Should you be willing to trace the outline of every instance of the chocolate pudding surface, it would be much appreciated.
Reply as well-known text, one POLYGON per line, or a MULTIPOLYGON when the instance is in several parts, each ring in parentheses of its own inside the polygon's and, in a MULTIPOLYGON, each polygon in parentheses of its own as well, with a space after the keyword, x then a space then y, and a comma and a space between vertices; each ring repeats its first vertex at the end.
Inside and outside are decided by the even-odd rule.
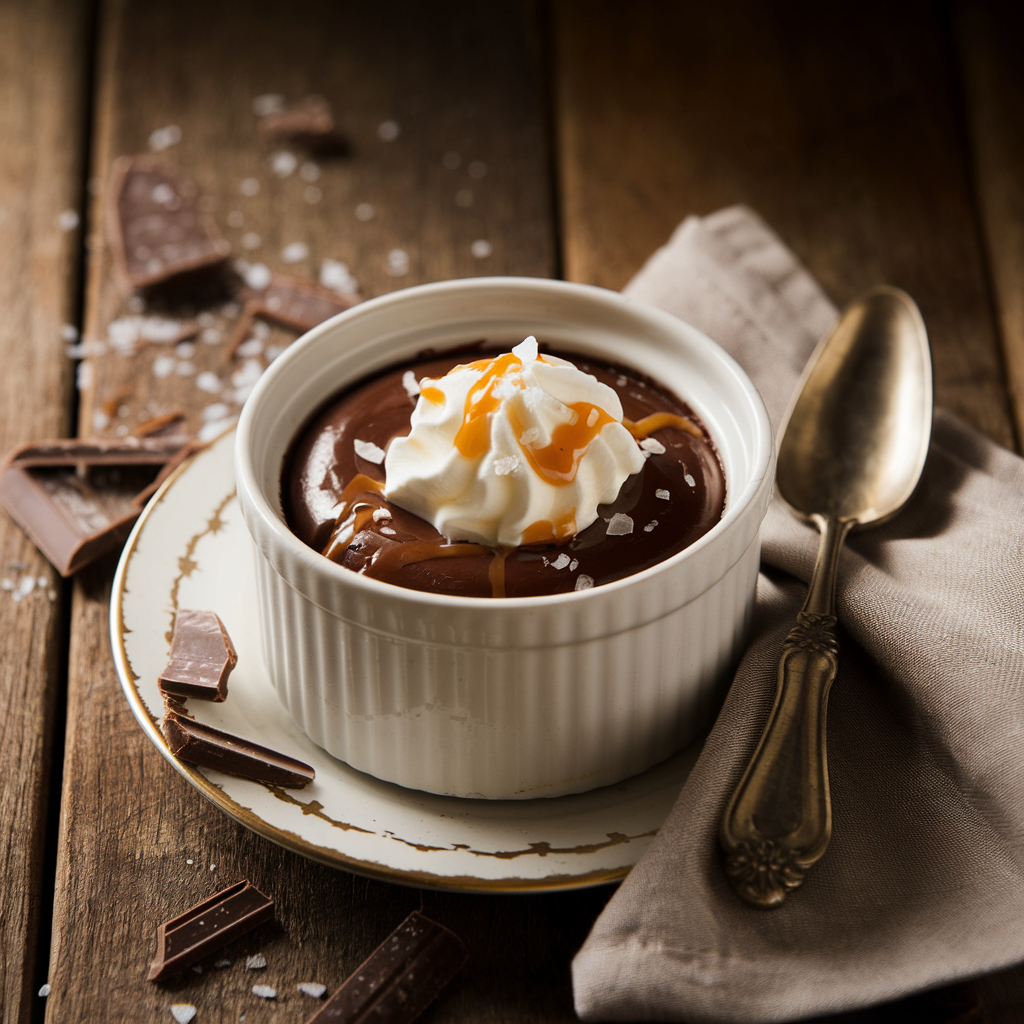
POLYGON ((659 563, 698 540, 722 518, 726 486, 721 464, 707 430, 686 403, 635 369, 576 353, 547 349, 615 390, 621 402, 627 427, 659 412, 686 419, 692 427, 670 425, 638 434, 656 439, 666 451, 648 456, 642 471, 627 478, 614 502, 599 506, 597 520, 566 543, 491 549, 480 545, 448 542, 431 524, 383 498, 385 467, 356 453, 356 441, 367 442, 385 451, 391 439, 408 434, 416 399, 407 389, 409 369, 418 380, 441 377, 457 365, 500 353, 486 348, 432 355, 398 365, 359 382, 329 399, 300 430, 283 464, 282 505, 288 526, 303 542, 353 571, 409 589, 467 597, 525 597, 567 592, 612 582, 659 563), (336 522, 354 515, 353 527, 344 544, 331 543, 336 522))

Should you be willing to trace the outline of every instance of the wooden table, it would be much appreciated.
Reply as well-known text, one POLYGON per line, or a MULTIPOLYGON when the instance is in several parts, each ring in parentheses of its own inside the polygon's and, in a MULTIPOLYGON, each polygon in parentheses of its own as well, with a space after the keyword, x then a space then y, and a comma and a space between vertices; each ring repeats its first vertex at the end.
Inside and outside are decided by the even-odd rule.
MULTIPOLYGON (((311 278, 325 257, 347 262, 366 297, 425 281, 480 274, 554 275, 619 289, 684 216, 744 201, 764 215, 840 304, 877 281, 900 285, 918 299, 932 336, 938 399, 1005 446, 1018 446, 1024 426, 1024 63, 1018 59, 1024 21, 989 4, 865 3, 827 13, 820 4, 634 4, 605 2, 392 4, 276 3, 3 0, 0 23, 0 451, 34 438, 93 431, 94 414, 120 390, 108 433, 161 410, 183 409, 194 431, 209 400, 188 376, 154 377, 151 354, 89 357, 77 391, 61 325, 81 325, 86 338, 101 338, 126 304, 113 279, 102 226, 102 191, 115 156, 145 151, 154 128, 179 125, 181 141, 168 150, 239 254, 282 268, 282 247, 304 241, 310 254, 287 269, 311 278), (270 92, 296 99, 314 91, 328 97, 353 150, 346 159, 319 162, 319 180, 275 176, 256 130, 252 98, 270 92), (408 254, 408 272, 392 277, 387 254, 397 248, 408 254), (255 197, 238 191, 249 176, 261 182, 255 197), (387 120, 400 126, 390 142, 379 131, 387 120), (490 242, 490 256, 473 255, 476 240, 490 242)), ((469 941, 472 962, 429 1013, 430 1021, 572 1021, 569 963, 611 890, 527 897, 428 893, 356 877, 303 859, 251 834, 211 807, 179 777, 142 735, 117 685, 106 635, 113 557, 64 585, 8 518, 0 514, 0 577, 45 579, 19 601, 0 591, 0 1014, 5 1022, 167 1020, 171 1001, 195 1002, 201 1022, 305 1021, 311 1005, 290 988, 304 978, 335 985, 419 902, 469 941), (144 981, 156 923, 241 876, 275 894, 278 923, 261 942, 283 995, 275 1004, 258 1002, 231 971, 190 974, 164 989, 144 981), (186 863, 217 863, 215 877, 186 863)), ((1012 971, 843 1018, 849 1020, 1020 1020, 1012 971)), ((196 369, 230 373, 216 346, 198 345, 196 369)))

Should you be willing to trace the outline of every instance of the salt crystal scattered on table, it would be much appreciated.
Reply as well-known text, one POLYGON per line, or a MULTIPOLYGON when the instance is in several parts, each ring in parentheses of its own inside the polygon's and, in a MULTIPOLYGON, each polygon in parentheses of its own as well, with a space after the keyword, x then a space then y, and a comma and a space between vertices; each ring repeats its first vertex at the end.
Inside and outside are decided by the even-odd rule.
POLYGON ((442 158, 442 163, 445 168, 449 170, 455 170, 459 168, 461 164, 461 157, 459 153, 454 151, 447 151, 442 158))
POLYGON ((471 244, 471 254, 478 259, 483 259, 488 257, 492 254, 493 248, 490 242, 484 239, 478 239, 471 244))
POLYGON ((152 131, 148 139, 149 148, 153 151, 157 152, 165 150, 175 145, 181 141, 182 135, 182 131, 180 127, 172 124, 152 131))
POLYGON ((413 370, 407 370, 403 375, 402 380, 402 384, 410 398, 416 398, 420 392, 420 387, 413 370))
POLYGON ((230 411, 229 407, 223 403, 215 403, 203 408, 201 415, 205 423, 217 420, 222 419, 228 415, 230 411))
POLYGON ((134 313, 142 313, 145 309, 145 302, 141 295, 132 295, 127 302, 128 310, 134 313))
POLYGON ((7 591, 13 591, 15 586, 14 581, 9 578, 4 578, 0 583, 0 589, 7 591))
POLYGON ((152 371, 154 376, 158 378, 163 378, 169 376, 174 370, 177 361, 173 356, 165 355, 160 355, 154 360, 152 371))
POLYGON ((203 972, 203 968, 201 964, 197 964, 192 966, 191 970, 195 973, 201 975, 203 972))
POLYGON ((74 209, 66 209, 59 214, 58 221, 59 227, 64 231, 71 231, 78 227, 80 220, 79 214, 74 209))
POLYGON ((62 340, 68 343, 73 343, 77 341, 79 337, 79 330, 74 324, 66 323, 61 326, 60 333, 62 340))
POLYGON ((210 371, 203 371, 196 377, 196 386, 201 390, 207 393, 216 394, 220 392, 223 387, 222 383, 217 375, 210 371))
POLYGON ((332 259, 325 259, 321 264, 319 276, 320 284, 337 292, 344 295, 351 295, 358 292, 358 284, 346 263, 332 259))
POLYGON ((392 276, 403 276, 409 272, 409 258, 407 253, 401 249, 393 249, 388 253, 387 262, 388 273, 392 276))
POLYGON ((322 997, 326 991, 326 985, 318 983, 304 982, 296 985, 297 989, 304 994, 313 998, 318 999, 322 997))
POLYGON ((176 364, 175 371, 179 376, 191 376, 195 374, 195 367, 193 363, 184 359, 176 364))
POLYGON ((658 525, 658 521, 654 520, 644 526, 644 532, 652 532, 654 528, 658 525))
POLYGON ((214 327, 206 327, 201 334, 201 338, 204 343, 210 345, 215 345, 220 343, 223 339, 223 335, 221 331, 214 327))
POLYGON ((657 499, 666 500, 670 500, 670 492, 666 489, 656 489, 655 495, 657 499))
POLYGON ((299 172, 302 179, 308 182, 315 182, 321 177, 321 169, 316 163, 310 162, 305 162, 300 168, 299 172))
POLYGON ((459 189, 455 195, 455 204, 461 208, 468 208, 472 206, 474 201, 474 196, 472 191, 468 189, 459 189))
POLYGON ((255 178, 250 177, 243 179, 239 187, 242 195, 248 197, 252 197, 259 193, 260 187, 259 181, 255 178))
POLYGON ((276 989, 265 985, 255 985, 252 989, 253 994, 264 999, 275 999, 277 994, 276 989))
POLYGON ((606 533, 609 536, 621 536, 633 533, 633 521, 631 517, 622 513, 615 513, 608 522, 606 533))
POLYGON ((198 440, 202 442, 210 442, 216 438, 237 421, 237 416, 226 417, 226 418, 205 423, 200 429, 197 434, 198 440))
POLYGON ((227 221, 230 227, 239 228, 243 226, 245 222, 245 218, 243 212, 236 210, 228 212, 227 221))
POLYGON ((93 429, 99 433, 108 427, 110 423, 110 416, 102 410, 96 410, 93 414, 92 423, 93 429))
POLYGON ((254 232, 248 232, 243 234, 240 241, 243 248, 247 250, 253 250, 259 247, 261 243, 261 239, 260 235, 254 232))
POLYGON ((270 336, 271 328, 267 323, 261 320, 257 320, 253 325, 252 332, 255 337, 261 340, 265 340, 270 336))
POLYGON ((666 450, 664 445, 655 438, 649 437, 640 441, 640 448, 652 454, 664 454, 666 450))
POLYGON ((247 267, 243 274, 245 282, 252 289, 259 291, 266 290, 272 279, 272 273, 266 265, 262 263, 256 263, 247 267))
POLYGON ((92 364, 86 363, 82 363, 78 365, 76 373, 76 388, 81 391, 89 388, 93 379, 93 369, 92 364))
POLYGON ((269 93, 255 97, 252 105, 253 111, 257 116, 261 117, 280 112, 284 110, 286 106, 286 101, 283 95, 275 93, 269 93))
POLYGON ((277 152, 271 156, 270 161, 271 169, 275 175, 281 178, 289 177, 296 169, 298 165, 298 160, 296 156, 289 151, 283 150, 277 152))
POLYGON ((475 179, 481 179, 487 174, 487 166, 483 161, 477 160, 470 163, 467 169, 469 176, 475 179))
POLYGON ((251 338, 240 344, 236 350, 236 354, 243 358, 255 357, 261 354, 264 348, 264 342, 259 338, 251 338))
POLYGON ((372 442, 356 439, 353 443, 354 450, 358 456, 371 463, 379 465, 384 462, 385 454, 384 450, 372 442))
POLYGON ((50 983, 44 983, 38 991, 38 995, 43 998, 48 997, 52 990, 50 983))
POLYGON ((194 863, 193 859, 189 858, 191 859, 187 859, 186 862, 188 865, 192 865, 194 863))
POLYGON ((187 1024, 195 1018, 197 1011, 196 1007, 191 1004, 172 1004, 170 1008, 170 1012, 174 1020, 179 1024, 187 1024))
POLYGON ((284 351, 284 347, 279 345, 273 345, 266 347, 264 355, 268 362, 273 362, 284 351))
POLYGON ((577 578, 574 589, 577 591, 586 590, 593 587, 595 583, 594 579, 588 575, 580 574, 577 578))
POLYGON ((215 961, 213 966, 216 968, 221 968, 230 967, 232 964, 232 960, 224 958, 226 959, 219 959, 215 961))
POLYGON ((570 558, 566 553, 561 553, 552 563, 552 567, 557 570, 561 570, 570 564, 570 558))
POLYGON ((263 969, 266 967, 266 959, 264 955, 260 953, 249 956, 246 959, 246 970, 263 969))
POLYGON ((175 350, 179 359, 191 359, 195 353, 195 344, 190 341, 182 341, 177 344, 175 350))
POLYGON ((306 202, 312 204, 319 202, 322 197, 322 192, 320 188, 313 185, 309 185, 304 190, 303 196, 306 202))
POLYGON ((304 242, 298 241, 289 244, 285 246, 281 253, 282 260, 286 263, 295 263, 307 258, 309 254, 308 246, 304 242))
POLYGON ((397 122, 391 120, 387 120, 378 125, 378 135, 381 140, 388 142, 396 140, 400 134, 401 129, 397 122))
POLYGON ((365 222, 371 220, 375 215, 375 209, 373 205, 369 203, 361 203, 356 206, 355 211, 356 219, 365 222))
POLYGON ((692 488, 696 486, 696 482, 692 475, 688 473, 684 476, 685 483, 692 488))

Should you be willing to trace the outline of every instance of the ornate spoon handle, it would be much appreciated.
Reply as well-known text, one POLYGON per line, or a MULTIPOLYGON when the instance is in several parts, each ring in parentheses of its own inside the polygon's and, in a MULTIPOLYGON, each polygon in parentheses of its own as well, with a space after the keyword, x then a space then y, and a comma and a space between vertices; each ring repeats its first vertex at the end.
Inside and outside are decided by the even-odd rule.
POLYGON ((781 904, 789 890, 801 884, 806 870, 822 856, 830 839, 831 823, 826 744, 826 715, 828 694, 839 664, 834 615, 836 575, 840 549, 853 521, 815 515, 821 539, 808 596, 784 644, 778 671, 775 702, 754 754, 725 811, 719 837, 726 854, 726 871, 740 896, 752 905, 768 908, 781 904))

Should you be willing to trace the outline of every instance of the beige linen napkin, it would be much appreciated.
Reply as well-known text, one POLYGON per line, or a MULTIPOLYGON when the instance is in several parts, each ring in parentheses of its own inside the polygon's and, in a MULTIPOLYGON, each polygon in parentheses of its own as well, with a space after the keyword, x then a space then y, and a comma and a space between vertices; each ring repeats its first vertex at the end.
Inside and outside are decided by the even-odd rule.
MULTIPOLYGON (((816 551, 816 531, 798 522, 776 499, 766 519, 753 639, 701 757, 655 842, 610 901, 572 965, 577 1012, 585 1020, 782 1021, 856 1007, 1024 960, 1024 461, 940 411, 924 476, 911 502, 890 524, 851 538, 842 558, 839 586, 840 666, 828 707, 829 764, 833 804, 833 837, 825 856, 778 910, 749 908, 736 897, 722 869, 717 833, 724 806, 742 772, 770 710, 780 649, 805 594, 816 551)), ((717 340, 747 369, 764 396, 776 428, 806 358, 837 312, 792 254, 753 212, 734 206, 703 219, 689 218, 628 286, 625 293, 678 314, 717 340)))

